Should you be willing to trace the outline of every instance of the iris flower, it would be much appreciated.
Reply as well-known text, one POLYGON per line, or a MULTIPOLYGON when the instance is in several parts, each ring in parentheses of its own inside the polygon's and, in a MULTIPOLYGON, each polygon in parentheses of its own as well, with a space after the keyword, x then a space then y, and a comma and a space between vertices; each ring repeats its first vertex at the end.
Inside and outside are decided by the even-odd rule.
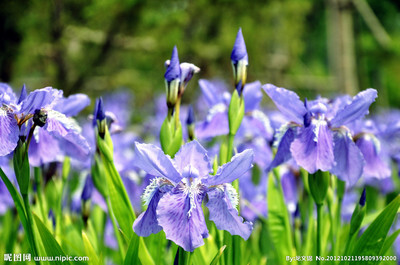
POLYGON ((252 230, 252 222, 243 222, 243 218, 239 216, 236 208, 238 204, 238 196, 234 188, 229 183, 240 177, 252 167, 253 155, 252 150, 246 150, 234 156, 231 161, 220 167, 215 175, 211 175, 212 167, 206 151, 196 140, 182 146, 173 159, 164 154, 162 150, 153 145, 136 143, 135 148, 137 166, 155 177, 145 190, 142 199, 149 208, 134 221, 133 230, 140 236, 148 236, 153 233, 157 233, 164 229, 167 238, 180 246, 186 251, 192 251, 204 244, 203 239, 209 236, 202 208, 202 202, 207 198, 206 206, 209 210, 209 218, 215 223, 217 228, 228 231, 233 235, 238 235, 247 240, 252 230))
POLYGON ((267 84, 262 87, 278 108, 291 122, 283 125, 277 135, 276 139, 277 153, 270 167, 275 167, 293 157, 297 164, 302 167, 310 173, 314 173, 318 170, 325 171, 329 171, 342 180, 347 182, 351 185, 355 184, 363 172, 364 160, 363 155, 353 140, 349 129, 345 126, 365 116, 368 112, 369 107, 377 96, 377 91, 373 89, 368 89, 359 93, 351 100, 347 97, 341 98, 335 102, 331 103, 326 99, 320 98, 313 101, 306 101, 302 102, 297 94, 289 90, 269 84, 267 84))

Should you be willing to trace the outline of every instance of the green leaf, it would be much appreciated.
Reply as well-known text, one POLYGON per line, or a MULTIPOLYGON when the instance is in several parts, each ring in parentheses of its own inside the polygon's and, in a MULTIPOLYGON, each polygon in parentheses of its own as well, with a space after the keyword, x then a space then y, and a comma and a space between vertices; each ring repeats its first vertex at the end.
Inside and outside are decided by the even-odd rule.
POLYGON ((214 265, 218 264, 219 261, 226 247, 226 245, 223 246, 219 249, 217 253, 210 264, 210 265, 214 265))
POLYGON ((127 253, 125 258, 124 265, 139 264, 138 254, 139 250, 139 237, 137 236, 133 236, 135 237, 132 237, 130 242, 129 245, 127 253))
POLYGON ((292 249, 292 238, 289 219, 289 215, 285 203, 283 193, 280 181, 278 175, 276 174, 276 178, 273 178, 273 174, 269 174, 268 187, 267 197, 268 205, 268 219, 267 219, 270 235, 273 242, 274 243, 277 256, 277 260, 281 265, 285 260, 285 256, 293 256, 292 249))
POLYGON ((386 239, 384 244, 381 250, 380 254, 381 256, 385 255, 393 244, 395 240, 396 240, 400 233, 400 229, 398 229, 387 238, 386 239))
POLYGON ((1 168, 0 169, 0 174, 1 178, 5 184, 13 200, 23 226, 25 231, 27 231, 27 221, 25 212, 25 208, 24 208, 21 196, 20 196, 15 187, 10 181, 1 168))
MULTIPOLYGON (((41 238, 41 240, 45 249, 47 257, 48 256, 56 257, 59 256, 66 256, 66 255, 52 234, 43 223, 40 219, 41 218, 37 217, 33 212, 34 219, 41 238)), ((70 264, 68 260, 64 261, 59 261, 53 260, 52 264, 64 265, 62 264, 70 264)))
MULTIPOLYGON (((390 229, 400 206, 400 194, 387 206, 371 224, 357 241, 351 255, 364 256, 376 256, 380 254, 382 250, 385 243, 385 239, 390 229)), ((350 263, 355 265, 358 264, 376 264, 376 261, 357 261, 350 263)))
POLYGON ((91 265, 95 265, 99 264, 100 265, 104 263, 100 260, 99 259, 92 245, 85 232, 83 230, 82 232, 82 236, 85 250, 86 254, 89 258, 89 260, 88 264, 91 265))

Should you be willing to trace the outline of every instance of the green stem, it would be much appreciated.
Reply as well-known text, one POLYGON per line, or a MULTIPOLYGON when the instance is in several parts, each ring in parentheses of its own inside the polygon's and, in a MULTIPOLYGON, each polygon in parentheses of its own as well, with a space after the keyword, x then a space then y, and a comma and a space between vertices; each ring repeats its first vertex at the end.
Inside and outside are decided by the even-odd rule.
MULTIPOLYGON (((24 204, 26 212, 27 218, 27 230, 28 236, 31 246, 33 254, 33 256, 38 256, 38 253, 36 243, 33 232, 33 220, 32 213, 30 207, 29 199, 28 194, 22 194, 24 204)), ((37 261, 36 263, 39 264, 41 263, 37 261)))
POLYGON ((233 154, 234 140, 235 135, 230 133, 228 135, 228 146, 227 157, 226 161, 229 162, 231 159, 233 154))
MULTIPOLYGON (((322 228, 322 208, 323 204, 317 204, 317 227, 316 250, 316 254, 317 256, 321 256, 321 246, 322 228)), ((320 263, 320 262, 317 258, 317 265, 321 264, 320 263)))
POLYGON ((119 230, 118 229, 118 228, 112 208, 110 198, 111 197, 107 196, 106 199, 109 215, 113 225, 115 235, 118 243, 120 255, 121 255, 121 260, 124 260, 125 255, 124 252, 124 247, 119 230))
POLYGON ((34 167, 34 180, 35 178, 37 196, 39 204, 40 209, 42 214, 42 217, 43 221, 47 220, 47 216, 46 214, 47 212, 45 211, 43 199, 42 195, 41 176, 41 169, 38 167, 34 167))

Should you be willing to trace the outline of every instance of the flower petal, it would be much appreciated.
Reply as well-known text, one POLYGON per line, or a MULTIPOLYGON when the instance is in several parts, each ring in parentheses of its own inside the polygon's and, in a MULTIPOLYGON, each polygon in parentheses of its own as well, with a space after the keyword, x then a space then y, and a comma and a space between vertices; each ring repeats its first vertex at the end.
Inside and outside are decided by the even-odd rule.
POLYGON ((245 85, 243 90, 243 94, 245 105, 245 112, 248 112, 257 109, 262 99, 261 85, 260 81, 254 81, 256 82, 249 83, 245 85))
POLYGON ((154 145, 148 144, 141 144, 135 141, 135 165, 149 174, 158 177, 162 177, 166 178, 175 183, 181 182, 181 176, 174 165, 172 160, 169 156, 164 154, 164 153, 161 149, 154 145))
POLYGON ((4 156, 12 152, 16 147, 18 142, 19 136, 19 130, 16 119, 14 118, 14 114, 8 111, 4 108, 0 106, 0 156, 4 156))
POLYGON ((29 113, 33 114, 37 109, 41 109, 49 105, 54 102, 58 99, 62 97, 62 91, 55 89, 51 87, 44 87, 46 88, 39 89, 32 92, 28 95, 26 99, 21 102, 21 106, 20 113, 29 114, 29 113))
POLYGON ((195 140, 182 146, 178 152, 175 156, 174 160, 178 171, 181 172, 189 165, 197 169, 200 177, 203 177, 209 174, 212 170, 211 166, 210 161, 207 155, 207 151, 195 140))
POLYGON ((29 161, 30 165, 38 167, 44 164, 57 161, 61 161, 62 155, 63 154, 59 147, 59 143, 56 138, 51 135, 45 130, 41 128, 36 128, 34 136, 30 144, 29 151, 29 161))
POLYGON ((315 173, 317 170, 326 171, 330 170, 334 164, 333 143, 333 139, 332 134, 325 120, 316 121, 314 119, 311 125, 302 129, 298 138, 293 141, 290 148, 293 157, 296 161, 298 165, 302 167, 310 173, 315 173))
POLYGON ((364 157, 365 161, 363 172, 363 176, 366 178, 370 178, 383 179, 391 176, 391 170, 388 164, 385 163, 381 158, 380 149, 380 143, 378 139, 374 136, 369 134, 365 134, 357 139, 356 144, 362 153, 364 157))
POLYGON ((222 190, 219 188, 214 188, 207 192, 209 200, 206 205, 209 210, 210 215, 209 219, 213 221, 219 230, 224 230, 228 231, 231 235, 238 235, 247 241, 253 229, 253 226, 251 222, 243 222, 243 218, 238 215, 238 211, 232 205, 228 195, 226 187, 222 190))
POLYGON ((337 177, 351 186, 354 186, 362 174, 364 165, 364 160, 363 156, 361 152, 353 141, 347 133, 339 131, 334 134, 333 138, 334 142, 334 148, 335 166, 331 169, 332 174, 336 175, 337 177))
POLYGON ((63 98, 60 100, 58 102, 53 109, 68 116, 68 117, 77 115, 78 113, 90 104, 90 99, 87 95, 83 94, 75 94, 73 95, 72 95, 67 98, 63 98))
POLYGON ((216 175, 210 175, 205 180, 204 178, 203 183, 209 185, 209 186, 214 185, 229 183, 240 177, 245 173, 252 167, 252 163, 254 158, 254 152, 250 149, 248 149, 236 155, 231 159, 231 161, 225 164, 219 168, 216 175))
POLYGON ((194 194, 189 192, 184 192, 184 187, 181 185, 176 187, 170 192, 165 194, 160 201, 157 208, 157 216, 159 225, 161 225, 166 235, 167 239, 171 240, 181 247, 186 251, 192 252, 196 248, 202 246, 204 243, 203 238, 208 238, 208 232, 201 205, 204 197, 204 192, 199 192, 194 194), (193 196, 193 202, 191 202, 191 196, 193 196))
POLYGON ((196 123, 195 134, 198 139, 203 139, 210 138, 221 135, 225 135, 225 134, 229 133, 229 126, 228 117, 226 112, 225 110, 221 112, 217 112, 214 114, 209 114, 206 121, 200 123, 196 123))
POLYGON ((353 99, 351 103, 346 106, 342 109, 337 111, 336 116, 332 119, 331 124, 334 127, 338 127, 345 124, 349 123, 361 118, 369 113, 369 109, 370 105, 374 102, 377 96, 377 91, 371 88, 357 94, 353 99))
POLYGON ((290 147, 292 143, 297 135, 298 126, 291 126, 288 124, 284 124, 286 125, 281 126, 275 137, 275 141, 274 145, 277 146, 277 151, 273 160, 267 169, 267 171, 269 171, 274 168, 284 163, 289 160, 292 156, 290 149, 290 147))
POLYGON ((273 101, 279 110, 292 121, 297 122, 295 123, 303 124, 303 117, 307 112, 307 110, 297 94, 296 93, 286 89, 277 87, 271 84, 267 84, 262 87, 264 90, 273 101))

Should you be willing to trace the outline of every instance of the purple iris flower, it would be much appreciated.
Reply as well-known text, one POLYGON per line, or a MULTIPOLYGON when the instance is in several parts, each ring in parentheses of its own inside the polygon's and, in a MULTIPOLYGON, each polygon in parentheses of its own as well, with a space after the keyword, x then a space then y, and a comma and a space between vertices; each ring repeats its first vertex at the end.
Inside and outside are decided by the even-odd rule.
POLYGON ((252 150, 246 150, 234 156, 230 162, 220 167, 215 175, 210 175, 212 167, 206 151, 196 140, 183 145, 173 160, 155 145, 135 143, 136 165, 154 177, 142 196, 143 200, 148 206, 147 210, 136 219, 133 225, 134 231, 140 236, 146 236, 164 230, 166 237, 180 246, 186 251, 191 251, 204 244, 203 238, 208 237, 208 231, 201 205, 204 199, 208 198, 207 206, 210 213, 210 220, 214 221, 218 229, 226 230, 233 235, 238 235, 245 239, 250 236, 252 229, 252 223, 243 221, 236 209, 238 202, 238 196, 234 188, 229 183, 240 177, 252 167, 253 155, 252 150))
POLYGON ((318 170, 331 172, 350 185, 354 185, 360 177, 363 171, 364 159, 360 150, 353 141, 350 131, 346 126, 368 114, 369 105, 374 101, 377 96, 377 91, 373 89, 368 89, 357 94, 351 101, 346 97, 342 97, 332 103, 323 98, 319 98, 313 101, 308 101, 302 102, 297 94, 291 91, 269 84, 265 84, 263 88, 273 101, 277 107, 291 122, 283 125, 277 134, 275 144, 277 148, 277 153, 270 167, 275 167, 293 157, 297 164, 305 169, 310 173, 314 173, 318 170))
POLYGON ((79 159, 86 159, 89 152, 89 147, 86 141, 80 134, 81 130, 75 121, 70 116, 74 115, 89 104, 90 100, 87 96, 80 94, 65 98, 62 95, 62 91, 48 87, 36 90, 27 95, 24 87, 18 101, 9 88, 3 85, 0 91, 0 97, 2 101, 0 108, 0 119, 1 123, 0 130, 0 156, 6 155, 12 152, 15 148, 20 137, 26 135, 32 124, 33 119, 39 126, 34 132, 34 136, 29 150, 30 162, 33 166, 38 166, 43 163, 59 160, 60 156, 67 155, 79 159))

